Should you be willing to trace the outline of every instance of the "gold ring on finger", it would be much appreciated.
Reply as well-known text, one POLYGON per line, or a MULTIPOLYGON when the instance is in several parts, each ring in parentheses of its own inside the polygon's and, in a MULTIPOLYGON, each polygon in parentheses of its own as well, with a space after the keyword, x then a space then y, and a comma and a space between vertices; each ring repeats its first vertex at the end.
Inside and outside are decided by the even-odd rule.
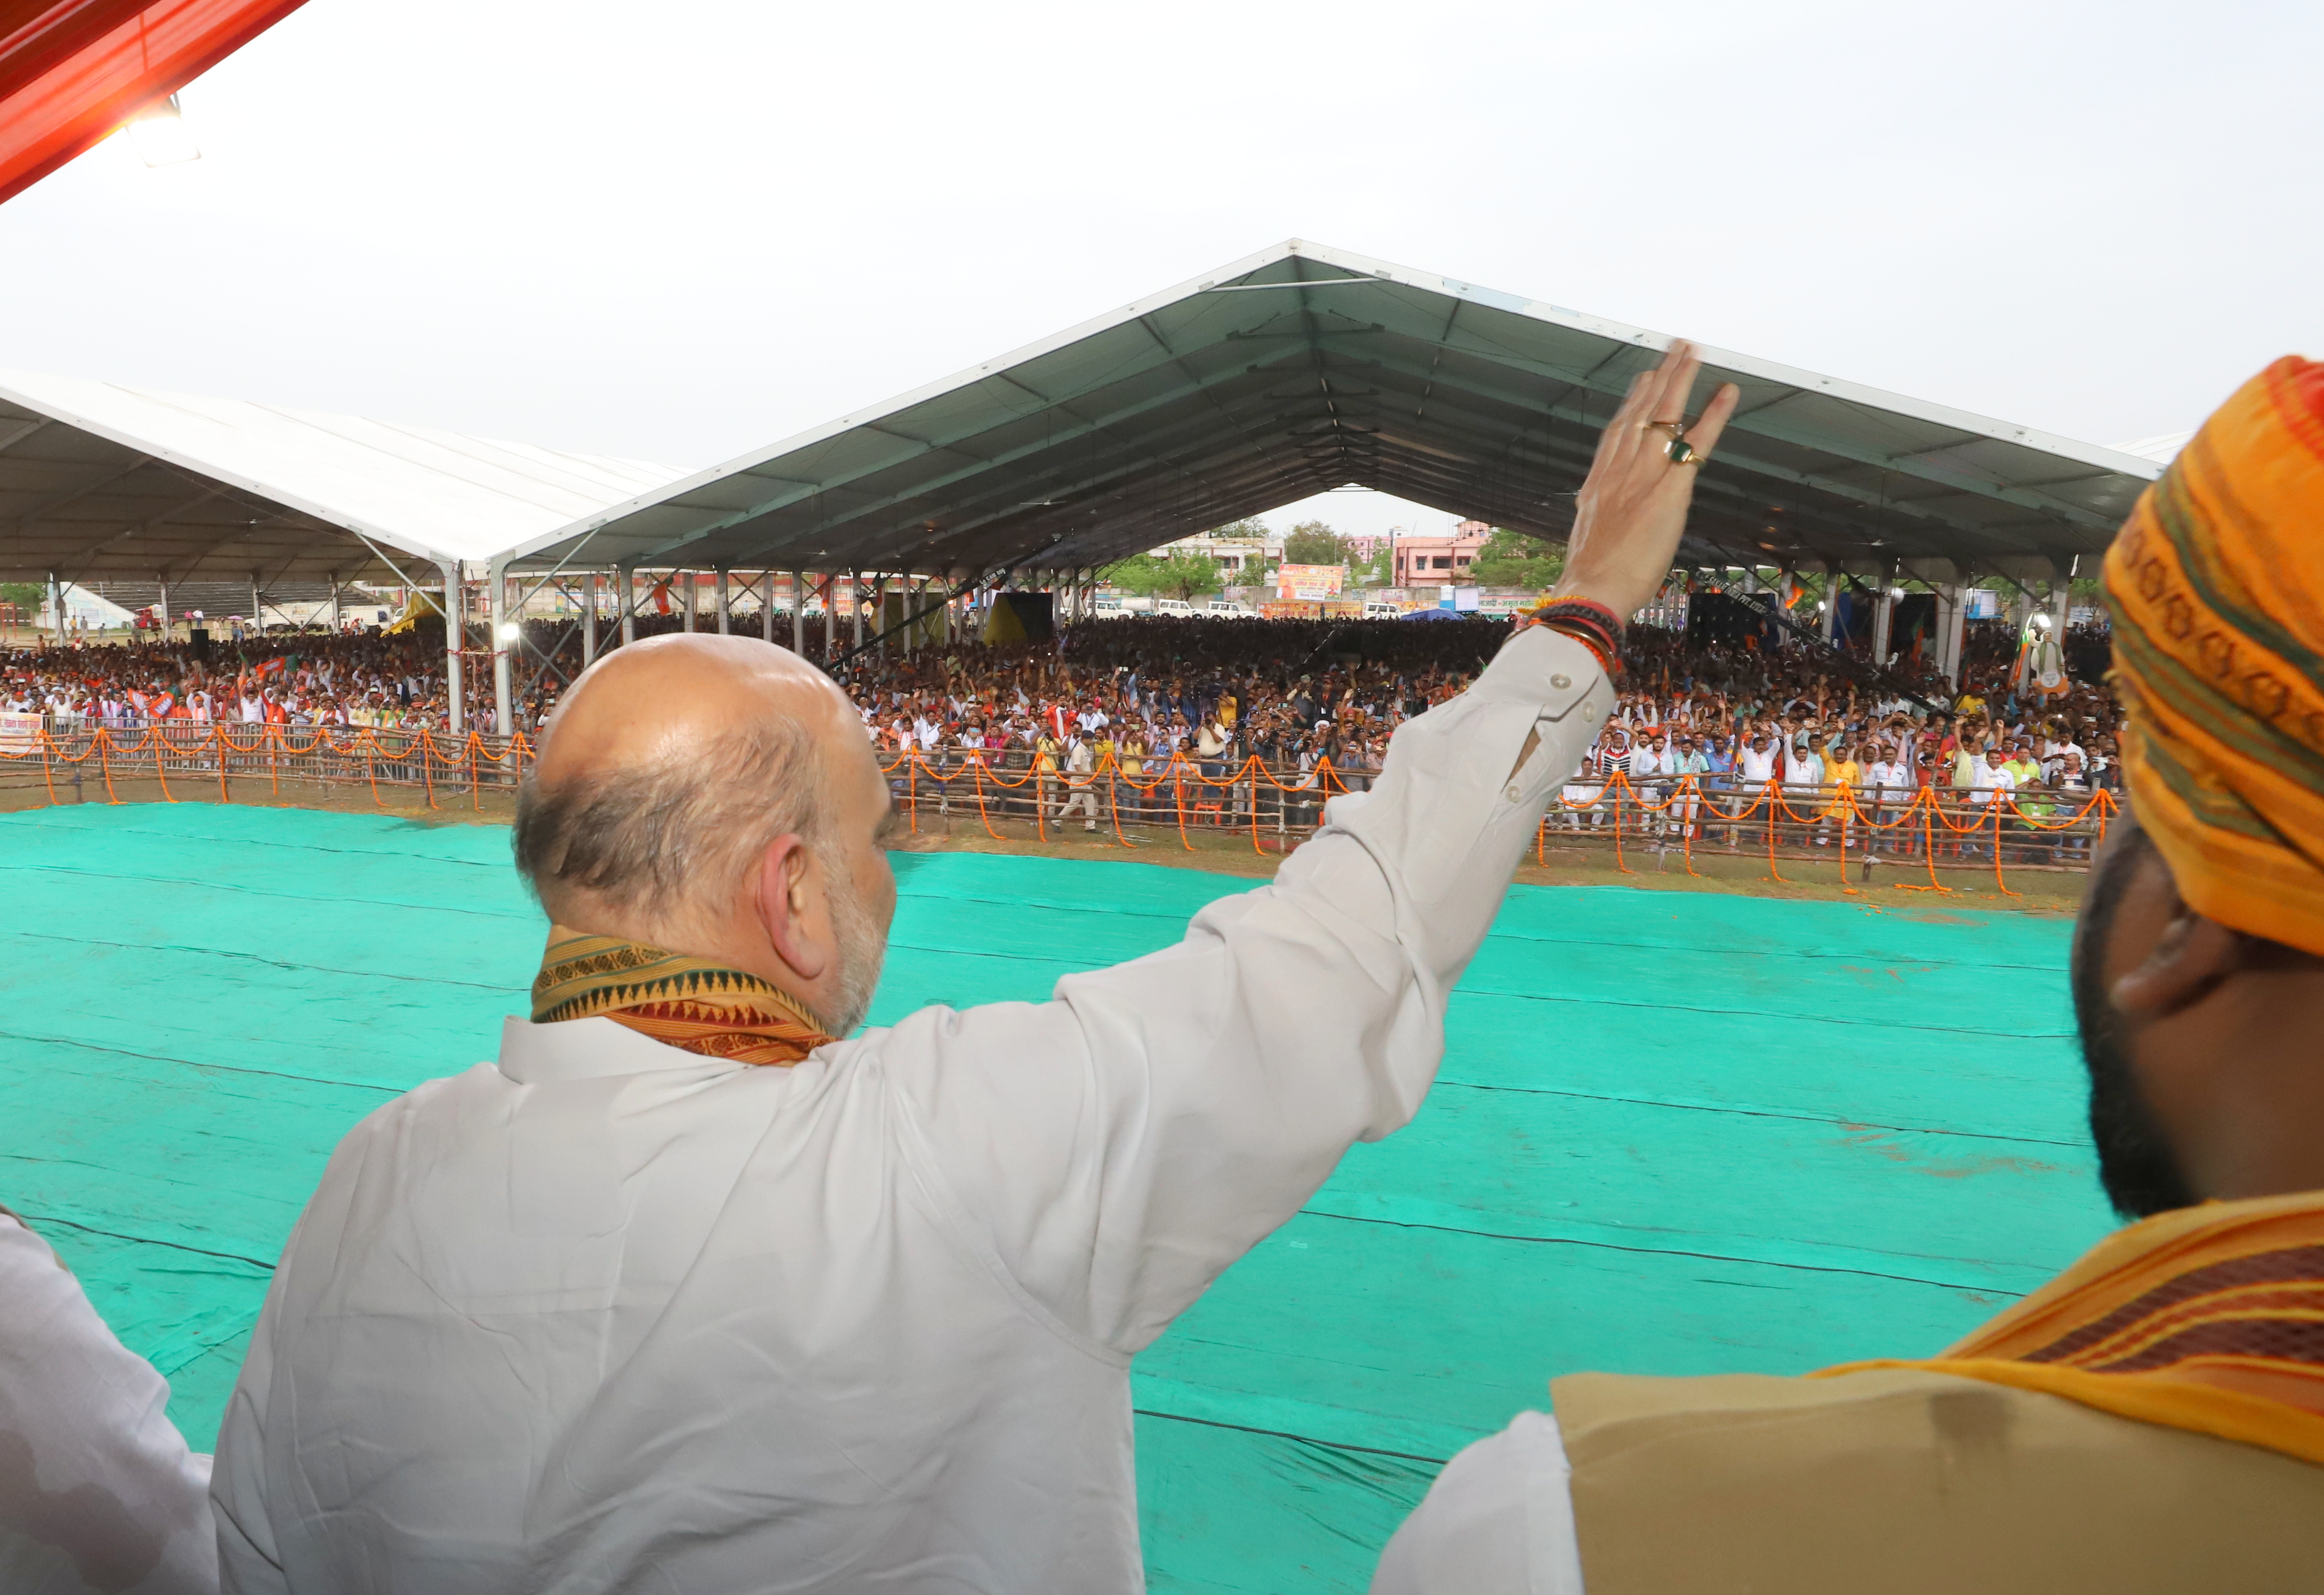
POLYGON ((1668 456, 1674 464, 1683 466, 1700 466, 1705 457, 1694 449, 1683 436, 1674 434, 1667 448, 1668 456))

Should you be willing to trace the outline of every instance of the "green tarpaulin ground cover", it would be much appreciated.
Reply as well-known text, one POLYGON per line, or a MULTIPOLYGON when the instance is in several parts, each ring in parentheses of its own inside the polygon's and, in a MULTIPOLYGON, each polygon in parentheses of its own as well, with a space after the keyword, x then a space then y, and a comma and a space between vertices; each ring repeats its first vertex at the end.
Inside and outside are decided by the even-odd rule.
MULTIPOLYGON (((1141 1502, 1152 1585, 1168 1590, 1361 1590, 1384 1539, 1455 1449, 1545 1399, 1545 1380, 1565 1370, 1790 1372, 1858 1356, 1930 1353, 2070 1259, 2108 1227, 2092 1175, 2065 986, 2066 923, 1886 893, 1857 905, 1586 888, 1517 888, 1454 1000, 1442 1080, 1412 1128, 1353 1153, 1306 1210, 1231 1271, 1136 1367, 1141 1502)), ((334 1143, 356 1119, 404 1089, 491 1056, 536 966, 545 926, 509 869, 505 831, 369 816, 189 805, 62 807, 0 817, 0 1195, 58 1245, 118 1332, 172 1380, 172 1413, 196 1446, 209 1446, 277 1252, 334 1143)), ((1248 881, 1154 865, 945 853, 897 856, 901 899, 875 1024, 925 1004, 1043 998, 1058 976, 1166 945, 1197 908, 1248 881)))

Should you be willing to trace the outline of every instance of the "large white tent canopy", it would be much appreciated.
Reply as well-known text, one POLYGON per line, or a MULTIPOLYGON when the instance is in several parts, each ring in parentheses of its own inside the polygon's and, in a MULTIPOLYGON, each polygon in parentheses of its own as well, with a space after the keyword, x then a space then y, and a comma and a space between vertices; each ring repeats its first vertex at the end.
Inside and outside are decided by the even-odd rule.
MULTIPOLYGON (((363 419, 0 372, 0 579, 248 583, 251 591, 366 578, 450 588, 483 576, 502 725, 508 725, 513 575, 535 589, 557 572, 665 569, 874 573, 991 581, 1018 571, 1085 573, 1114 558, 1337 487, 1357 485, 1545 537, 1563 535, 1599 434, 1635 374, 1658 359, 1669 337, 1295 239, 906 395, 699 473, 363 419)), ((1700 483, 1681 563, 1692 567, 1812 567, 1955 585, 1986 573, 2048 583, 2058 604, 2075 559, 2104 549, 2158 462, 1727 351, 1705 348, 1706 381, 1738 383, 1743 403, 1700 483)))
POLYGON ((463 563, 481 564, 515 545, 678 478, 676 467, 559 451, 374 420, 16 372, 0 372, 0 580, 251 585, 270 594, 355 579, 433 586, 463 563))
MULTIPOLYGON (((1554 538, 1565 530, 1599 432, 1635 373, 1657 358, 1668 337, 1296 239, 892 401, 580 518, 503 556, 512 569, 590 565, 976 574, 1008 568, 1079 569, 1345 484, 1378 489, 1444 511, 1554 538)), ((1718 456, 1704 471, 1683 561, 1694 565, 1915 564, 2053 569, 2103 548, 2157 466, 2153 461, 1714 348, 1705 382, 1737 381, 1745 398, 1718 456)))

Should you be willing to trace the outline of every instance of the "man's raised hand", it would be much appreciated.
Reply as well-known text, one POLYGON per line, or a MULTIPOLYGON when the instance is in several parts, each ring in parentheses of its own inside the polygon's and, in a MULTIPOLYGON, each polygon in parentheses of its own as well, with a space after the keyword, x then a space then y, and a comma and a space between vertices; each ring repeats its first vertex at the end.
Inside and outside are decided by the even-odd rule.
POLYGON ((1723 383, 1692 426, 1685 424, 1686 405, 1702 364, 1692 344, 1674 341, 1659 365, 1636 378, 1625 401, 1601 437, 1590 474, 1580 492, 1564 572, 1552 596, 1585 598, 1603 604, 1623 621, 1652 600, 1671 569, 1691 502, 1698 465, 1674 458, 1674 439, 1683 441, 1692 463, 1708 457, 1740 400, 1739 388, 1723 383))

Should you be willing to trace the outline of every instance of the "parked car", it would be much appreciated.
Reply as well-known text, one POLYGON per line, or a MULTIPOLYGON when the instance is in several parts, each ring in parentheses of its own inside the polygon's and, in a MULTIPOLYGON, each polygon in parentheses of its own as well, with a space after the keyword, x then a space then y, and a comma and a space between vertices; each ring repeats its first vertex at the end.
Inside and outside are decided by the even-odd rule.
POLYGON ((1190 618, 1196 612, 1186 600, 1162 598, 1156 600, 1153 613, 1190 618))

